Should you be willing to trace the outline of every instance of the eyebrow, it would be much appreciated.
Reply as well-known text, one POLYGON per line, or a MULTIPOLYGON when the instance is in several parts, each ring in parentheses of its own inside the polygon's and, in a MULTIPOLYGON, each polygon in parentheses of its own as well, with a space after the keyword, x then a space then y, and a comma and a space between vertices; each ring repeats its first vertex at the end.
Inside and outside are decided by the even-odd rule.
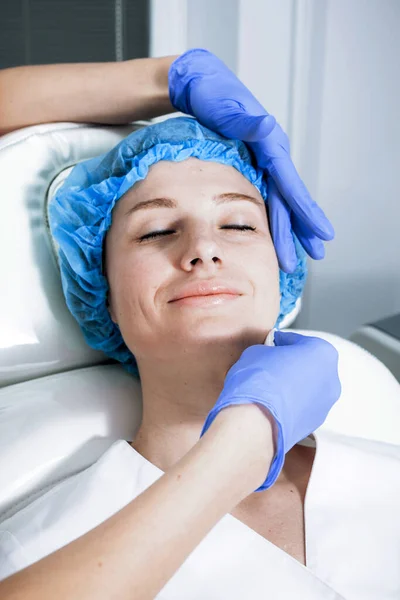
MULTIPOLYGON (((177 208, 178 204, 174 199, 166 197, 161 197, 142 201, 132 207, 126 212, 124 216, 127 217, 140 210, 158 208, 177 208)), ((212 199, 218 205, 234 201, 241 201, 246 200, 255 204, 261 207, 265 207, 264 201, 242 193, 229 192, 224 194, 214 195, 212 199)))

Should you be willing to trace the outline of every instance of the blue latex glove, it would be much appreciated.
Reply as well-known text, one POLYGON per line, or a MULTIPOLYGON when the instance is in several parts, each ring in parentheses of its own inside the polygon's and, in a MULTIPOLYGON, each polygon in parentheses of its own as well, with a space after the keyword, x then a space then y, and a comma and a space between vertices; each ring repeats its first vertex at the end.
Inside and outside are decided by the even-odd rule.
POLYGON ((200 123, 226 137, 239 139, 247 143, 254 153, 260 167, 267 170, 270 176, 268 205, 271 230, 280 268, 287 273, 293 272, 297 264, 296 253, 291 232, 291 228, 308 254, 315 259, 324 258, 324 246, 322 240, 331 240, 334 236, 334 230, 321 208, 313 201, 298 174, 290 157, 288 138, 272 115, 267 112, 248 89, 224 63, 209 51, 202 49, 192 49, 183 54, 172 63, 169 72, 169 91, 171 103, 177 110, 196 117, 200 123))
POLYGON ((254 345, 247 348, 236 363, 231 367, 226 376, 223 389, 215 405, 207 417, 200 437, 206 432, 219 412, 229 406, 241 404, 259 404, 268 410, 274 418, 277 425, 276 453, 265 482, 256 491, 267 489, 274 484, 282 469, 286 453, 297 443, 321 426, 333 405, 340 398, 341 386, 338 374, 338 353, 331 344, 321 338, 304 336, 289 332, 275 331, 275 346, 254 345))

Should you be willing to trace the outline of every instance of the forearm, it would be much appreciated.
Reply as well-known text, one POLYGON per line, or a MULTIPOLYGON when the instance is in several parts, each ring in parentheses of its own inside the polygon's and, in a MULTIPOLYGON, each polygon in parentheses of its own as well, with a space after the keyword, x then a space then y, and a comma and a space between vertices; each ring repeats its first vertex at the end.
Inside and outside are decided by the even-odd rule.
POLYGON ((120 62, 62 64, 14 67, 0 71, 0 135, 33 124, 64 121, 115 124, 127 123, 135 120, 150 118, 175 111, 170 102, 168 91, 168 70, 176 56, 169 57, 136 59, 120 62))
POLYGON ((254 405, 232 407, 222 411, 207 432, 186 456, 136 499, 106 521, 74 542, 0 583, 0 597, 4 600, 48 600, 55 597, 60 599, 78 597, 82 600, 123 599, 147 600, 154 597, 164 586, 188 556, 218 521, 263 482, 271 464, 274 450, 271 424, 254 405))

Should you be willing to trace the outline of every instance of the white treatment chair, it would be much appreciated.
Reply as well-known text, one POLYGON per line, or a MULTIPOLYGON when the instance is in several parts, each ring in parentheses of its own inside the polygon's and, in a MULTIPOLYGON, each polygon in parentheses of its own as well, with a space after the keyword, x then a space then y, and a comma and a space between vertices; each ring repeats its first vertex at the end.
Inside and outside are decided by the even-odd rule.
MULTIPOLYGON (((62 292, 60 277, 46 220, 47 201, 76 163, 107 151, 139 125, 111 127, 62 123, 31 127, 0 137, 1 220, 0 228, 1 293, 0 298, 0 517, 11 514, 48 486, 68 475, 86 468, 117 439, 133 440, 141 418, 141 390, 137 381, 103 354, 88 347, 76 322, 67 309, 62 292)), ((300 331, 305 334, 321 336, 335 345, 339 352, 339 367, 343 393, 322 427, 347 434, 398 444, 400 440, 400 386, 387 368, 369 353, 347 340, 326 332, 300 331)), ((299 307, 286 320, 285 327, 293 322, 299 307)))

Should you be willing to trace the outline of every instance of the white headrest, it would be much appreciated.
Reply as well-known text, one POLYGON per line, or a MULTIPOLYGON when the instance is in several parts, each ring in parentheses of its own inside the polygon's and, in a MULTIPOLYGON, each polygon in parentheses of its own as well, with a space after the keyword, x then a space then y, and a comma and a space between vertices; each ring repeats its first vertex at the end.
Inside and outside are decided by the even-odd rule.
MULTIPOLYGON (((23 129, 0 138, 1 217, 0 222, 0 265, 2 277, 2 293, 0 297, 0 387, 42 376, 108 361, 103 353, 92 350, 86 343, 79 327, 67 308, 62 291, 60 277, 49 232, 46 212, 47 198, 52 196, 63 182, 75 164, 108 151, 134 130, 147 124, 142 122, 134 125, 120 126, 99 126, 68 123, 40 125, 23 129)), ((281 327, 287 327, 293 322, 300 308, 300 301, 284 321, 281 327)))
POLYGON ((132 131, 134 126, 101 127, 64 123, 31 127, 5 136, 0 141, 1 218, 0 223, 0 254, 2 281, 2 293, 0 297, 0 386, 23 381, 37 377, 106 361, 105 355, 88 347, 76 322, 68 310, 63 296, 60 277, 46 227, 45 208, 46 198, 53 181, 64 179, 70 167, 81 161, 106 152, 132 131))

